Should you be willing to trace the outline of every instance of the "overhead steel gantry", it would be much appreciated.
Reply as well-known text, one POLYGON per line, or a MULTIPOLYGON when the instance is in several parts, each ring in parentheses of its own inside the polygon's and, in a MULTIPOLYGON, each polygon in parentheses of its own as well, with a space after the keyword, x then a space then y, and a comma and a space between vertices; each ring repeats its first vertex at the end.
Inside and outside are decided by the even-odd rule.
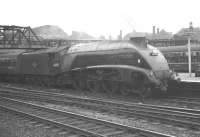
POLYGON ((76 40, 58 39, 44 39, 41 37, 37 36, 31 28, 32 27, 24 27, 12 25, 13 26, 1 25, 0 26, 0 49, 3 48, 42 48, 52 47, 59 46, 69 46, 80 43, 84 43, 102 41, 100 40, 76 40))
POLYGON ((9 48, 7 47, 13 48, 22 47, 29 48, 33 46, 34 45, 42 45, 42 39, 38 37, 30 27, 25 27, 17 26, 11 25, 13 26, 1 25, 0 26, 0 46, 4 48, 9 48))

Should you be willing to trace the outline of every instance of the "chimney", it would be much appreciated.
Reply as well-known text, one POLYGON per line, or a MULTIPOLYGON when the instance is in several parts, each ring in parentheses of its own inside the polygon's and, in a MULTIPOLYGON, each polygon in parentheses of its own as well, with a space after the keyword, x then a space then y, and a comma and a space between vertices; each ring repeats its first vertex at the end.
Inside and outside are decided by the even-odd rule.
POLYGON ((155 26, 153 26, 153 34, 155 34, 155 26))
POLYGON ((120 30, 120 37, 122 41, 122 30, 120 30))
POLYGON ((109 40, 112 40, 112 36, 110 34, 109 36, 109 40))
POLYGON ((159 34, 159 28, 157 28, 157 34, 159 34))
POLYGON ((122 30, 120 30, 120 33, 118 37, 118 40, 122 40, 122 30))

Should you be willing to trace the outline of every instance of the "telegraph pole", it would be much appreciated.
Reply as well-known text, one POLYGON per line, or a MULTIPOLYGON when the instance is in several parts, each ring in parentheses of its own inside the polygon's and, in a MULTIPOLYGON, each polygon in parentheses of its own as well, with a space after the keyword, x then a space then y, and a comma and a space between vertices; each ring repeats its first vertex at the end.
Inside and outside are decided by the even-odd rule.
POLYGON ((189 73, 190 78, 191 76, 191 44, 190 46, 191 37, 189 35, 188 40, 188 63, 189 73))
POLYGON ((193 28, 192 22, 191 21, 189 25, 188 38, 188 63, 189 75, 191 78, 191 39, 193 28))

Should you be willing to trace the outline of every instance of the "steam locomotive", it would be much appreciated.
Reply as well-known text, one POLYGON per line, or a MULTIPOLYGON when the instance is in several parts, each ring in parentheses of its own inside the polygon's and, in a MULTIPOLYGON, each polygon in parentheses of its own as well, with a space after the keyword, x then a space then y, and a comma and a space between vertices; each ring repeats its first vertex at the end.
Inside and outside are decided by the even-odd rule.
POLYGON ((124 95, 131 93, 136 93, 143 97, 147 97, 157 90, 162 91, 166 91, 168 86, 168 82, 176 80, 169 68, 167 61, 161 52, 154 47, 147 44, 145 37, 137 37, 127 41, 106 41, 87 43, 78 44, 70 47, 64 46, 38 50, 10 49, 2 49, 0 52, 0 79, 3 81, 17 81, 48 86, 58 86, 73 85, 73 87, 82 91, 87 90, 91 92, 105 92, 109 94, 114 94, 118 92, 124 95))

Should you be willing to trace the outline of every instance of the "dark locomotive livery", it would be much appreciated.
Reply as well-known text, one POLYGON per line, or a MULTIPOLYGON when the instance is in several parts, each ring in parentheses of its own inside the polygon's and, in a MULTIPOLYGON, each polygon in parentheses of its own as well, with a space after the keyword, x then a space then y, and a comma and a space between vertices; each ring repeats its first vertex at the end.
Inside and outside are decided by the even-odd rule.
POLYGON ((136 38, 129 41, 106 41, 90 43, 78 44, 71 47, 60 47, 38 50, 27 51, 23 50, 1 50, 0 55, 0 70, 1 80, 8 81, 8 80, 23 81, 30 83, 35 83, 47 86, 57 85, 62 86, 69 84, 73 85, 76 89, 87 90, 94 92, 107 92, 112 94, 116 92, 120 92, 123 94, 127 94, 132 92, 140 94, 142 96, 147 96, 157 89, 166 92, 169 80, 175 80, 171 71, 170 71, 166 60, 160 51, 153 47, 147 44, 145 38, 136 38))

